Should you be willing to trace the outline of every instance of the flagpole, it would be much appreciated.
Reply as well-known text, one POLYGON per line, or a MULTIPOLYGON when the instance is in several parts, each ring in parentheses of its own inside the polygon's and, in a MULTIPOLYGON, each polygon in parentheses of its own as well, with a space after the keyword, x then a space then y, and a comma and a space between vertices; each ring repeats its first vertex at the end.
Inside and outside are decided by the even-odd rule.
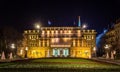
POLYGON ((78 27, 81 27, 80 15, 79 17, 78 15, 78 27))

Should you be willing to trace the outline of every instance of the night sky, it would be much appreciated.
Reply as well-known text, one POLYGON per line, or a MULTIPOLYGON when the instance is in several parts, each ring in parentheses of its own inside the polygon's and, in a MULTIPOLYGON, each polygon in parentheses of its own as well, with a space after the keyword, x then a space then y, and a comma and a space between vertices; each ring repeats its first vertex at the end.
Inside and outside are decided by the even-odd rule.
POLYGON ((98 34, 102 32, 104 28, 107 28, 109 24, 110 25, 111 25, 116 22, 114 21, 120 17, 120 0, 72 0, 74 1, 66 0, 41 0, 37 1, 33 0, 34 1, 28 0, 17 0, 13 1, 9 0, 5 0, 1 2, 0 3, 1 7, 2 7, 0 11, 0 15, 1 27, 11 26, 18 30, 18 31, 23 32, 23 30, 28 29, 34 29, 34 25, 35 23, 40 21, 42 24, 42 26, 72 26, 77 26, 78 20, 78 16, 82 17, 81 18, 81 22, 82 24, 85 23, 88 25, 88 29, 95 29, 98 33, 98 34), (51 21, 51 25, 49 25, 47 24, 48 20, 51 21), (74 25, 74 21, 76 24, 74 25))

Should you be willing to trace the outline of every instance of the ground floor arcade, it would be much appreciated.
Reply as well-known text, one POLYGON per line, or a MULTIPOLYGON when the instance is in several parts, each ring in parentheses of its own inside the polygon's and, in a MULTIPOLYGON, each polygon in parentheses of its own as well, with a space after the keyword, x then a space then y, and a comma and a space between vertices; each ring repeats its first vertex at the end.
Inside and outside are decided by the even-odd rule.
POLYGON ((20 56, 30 58, 40 58, 55 57, 72 57, 81 58, 79 57, 84 58, 91 58, 91 48, 87 47, 51 47, 53 48, 45 47, 30 47, 32 48, 28 48, 30 49, 26 51, 23 51, 23 53, 19 53, 20 56))

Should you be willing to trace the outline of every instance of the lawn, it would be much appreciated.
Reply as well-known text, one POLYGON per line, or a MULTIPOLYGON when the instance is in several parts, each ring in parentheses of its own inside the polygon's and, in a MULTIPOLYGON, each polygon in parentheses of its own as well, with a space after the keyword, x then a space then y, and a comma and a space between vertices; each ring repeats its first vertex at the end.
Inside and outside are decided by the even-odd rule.
POLYGON ((66 59, 62 58, 64 59, 58 58, 60 59, 56 58, 57 59, 51 58, 53 59, 47 58, 49 59, 37 59, 27 60, 17 61, 5 63, 0 63, 0 67, 1 71, 14 72, 18 71, 19 72, 38 72, 42 71, 47 72, 51 71, 60 72, 67 72, 65 71, 70 72, 120 72, 120 66, 106 63, 93 61, 94 60, 82 59, 78 59, 64 58, 66 59))

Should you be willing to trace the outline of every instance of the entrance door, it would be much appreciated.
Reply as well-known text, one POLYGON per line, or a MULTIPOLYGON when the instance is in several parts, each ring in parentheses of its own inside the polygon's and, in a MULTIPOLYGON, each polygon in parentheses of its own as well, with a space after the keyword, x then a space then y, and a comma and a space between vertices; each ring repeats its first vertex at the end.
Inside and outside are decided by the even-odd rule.
POLYGON ((69 49, 67 48, 54 48, 53 51, 53 57, 68 57, 69 55, 69 49))
POLYGON ((68 57, 69 53, 69 49, 67 48, 66 47, 63 51, 63 55, 64 57, 68 57))
POLYGON ((56 48, 54 49, 53 50, 53 55, 54 57, 58 57, 58 49, 56 48))

